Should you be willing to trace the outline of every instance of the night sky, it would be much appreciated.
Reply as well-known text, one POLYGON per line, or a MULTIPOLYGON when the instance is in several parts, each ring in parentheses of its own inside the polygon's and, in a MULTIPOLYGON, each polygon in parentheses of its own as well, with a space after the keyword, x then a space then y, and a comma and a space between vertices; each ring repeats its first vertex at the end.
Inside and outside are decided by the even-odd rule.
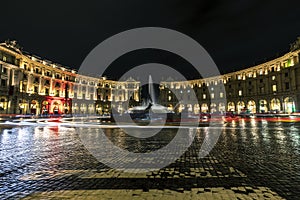
MULTIPOLYGON (((293 42, 300 34, 300 3, 296 0, 277 1, 265 0, 250 0, 232 1, 210 0, 203 1, 199 0, 160 0, 144 1, 140 0, 120 1, 113 0, 83 1, 53 1, 7 1, 1 2, 0 40, 13 39, 17 40, 24 50, 49 60, 74 68, 78 68, 85 57, 97 44, 109 37, 122 31, 139 27, 152 26, 170 28, 184 33, 198 41, 208 52, 212 57, 222 73, 233 71, 248 67, 286 52, 289 48, 289 44, 293 42)), ((141 50, 124 55, 111 65, 107 73, 108 77, 115 78, 128 68, 140 64, 154 61, 172 65, 177 69, 183 71, 188 78, 197 78, 192 69, 184 67, 188 63, 167 52, 141 50)))

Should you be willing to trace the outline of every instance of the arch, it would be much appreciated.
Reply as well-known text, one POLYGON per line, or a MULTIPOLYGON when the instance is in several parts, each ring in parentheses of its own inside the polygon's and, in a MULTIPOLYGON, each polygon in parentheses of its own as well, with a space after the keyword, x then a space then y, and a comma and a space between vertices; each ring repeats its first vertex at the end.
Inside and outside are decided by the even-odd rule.
POLYGON ((48 101, 46 100, 42 101, 42 102, 41 106, 42 104, 41 109, 41 114, 45 115, 49 114, 50 105, 48 101))
POLYGON ((227 110, 230 111, 235 111, 235 103, 233 102, 228 102, 228 106, 227 110))
POLYGON ((201 106, 201 112, 205 112, 204 113, 209 111, 208 105, 205 103, 204 102, 201 106))
POLYGON ((251 113, 256 113, 256 104, 254 100, 249 100, 251 101, 248 101, 247 107, 251 113))
POLYGON ((87 111, 87 105, 83 103, 81 104, 80 105, 80 109, 79 109, 81 114, 85 114, 87 111))
POLYGON ((288 113, 292 113, 296 111, 295 106, 295 102, 293 98, 294 97, 286 97, 284 100, 284 112, 288 113))
POLYGON ((259 101, 259 112, 261 113, 268 112, 267 101, 268 100, 262 99, 260 100, 259 101))
POLYGON ((24 99, 19 99, 19 114, 24 114, 28 113, 28 111, 29 105, 28 100, 24 99))
POLYGON ((100 104, 96 104, 96 114, 98 114, 102 115, 102 106, 100 104))
POLYGON ((90 114, 94 114, 95 110, 94 112, 94 105, 93 104, 89 104, 88 107, 88 113, 90 114))
POLYGON ((6 113, 7 106, 8 100, 7 102, 7 97, 1 96, 0 99, 0 113, 6 113))
POLYGON ((218 106, 219 108, 219 112, 225 112, 226 111, 225 107, 225 103, 221 102, 221 104, 220 102, 218 106))
POLYGON ((270 102, 270 110, 272 110, 278 112, 281 110, 280 100, 276 98, 273 98, 270 102))
POLYGON ((238 101, 237 104, 237 112, 240 113, 245 107, 245 103, 242 101, 238 101))
POLYGON ((211 103, 210 107, 211 109, 211 113, 216 113, 217 111, 217 105, 215 103, 211 103))
POLYGON ((187 109, 189 113, 193 112, 193 106, 191 104, 187 104, 187 109))
POLYGON ((185 109, 185 105, 183 104, 179 104, 178 109, 179 114, 180 113, 185 109))
POLYGON ((50 113, 57 114, 61 114, 63 104, 62 106, 62 104, 60 100, 54 100, 50 103, 52 104, 51 106, 50 113))
POLYGON ((200 108, 199 104, 195 104, 194 107, 194 112, 195 114, 199 114, 200 112, 200 108))
POLYGON ((39 106, 40 108, 38 101, 36 100, 32 100, 30 103, 30 114, 36 115, 39 114, 39 106))
POLYGON ((77 102, 76 104, 75 102, 72 106, 72 113, 77 114, 79 110, 77 102))

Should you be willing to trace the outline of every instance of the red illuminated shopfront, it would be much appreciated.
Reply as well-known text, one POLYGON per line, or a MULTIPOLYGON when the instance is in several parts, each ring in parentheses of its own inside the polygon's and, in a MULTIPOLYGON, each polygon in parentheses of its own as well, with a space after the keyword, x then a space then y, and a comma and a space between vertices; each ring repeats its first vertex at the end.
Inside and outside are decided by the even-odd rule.
POLYGON ((72 99, 70 98, 57 97, 47 96, 43 102, 42 103, 41 113, 44 114, 69 114, 71 113, 72 105, 72 99))

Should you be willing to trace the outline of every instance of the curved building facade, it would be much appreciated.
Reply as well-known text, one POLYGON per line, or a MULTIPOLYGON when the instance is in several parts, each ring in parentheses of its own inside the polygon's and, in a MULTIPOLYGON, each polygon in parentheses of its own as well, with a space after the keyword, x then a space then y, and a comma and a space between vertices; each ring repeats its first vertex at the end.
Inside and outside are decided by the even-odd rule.
POLYGON ((234 111, 238 113, 247 110, 253 113, 276 112, 282 112, 286 113, 299 112, 300 108, 300 66, 299 62, 300 50, 300 37, 291 47, 290 52, 273 60, 242 70, 226 74, 220 76, 203 79, 193 80, 183 82, 170 80, 161 82, 160 89, 160 103, 172 109, 176 108, 179 112, 183 109, 187 109, 188 111, 193 113, 208 112, 212 113, 230 111, 234 111), (196 104, 187 100, 182 101, 183 97, 188 100, 192 89, 195 93, 198 100, 196 104), (225 86, 225 92, 220 89, 221 85, 225 86))
MULTIPOLYGON (((0 114, 31 114, 35 115, 44 114, 108 114, 114 109, 121 113, 128 109, 128 107, 140 104, 140 82, 130 78, 124 81, 118 81, 108 80, 103 77, 94 77, 79 75, 76 70, 30 54, 21 50, 15 41, 7 41, 0 44, 0 114)), ((242 70, 209 78, 186 81, 175 81, 171 79, 161 82, 159 100, 162 105, 179 112, 185 109, 192 113, 210 112, 215 113, 229 111, 241 112, 246 109, 253 113, 276 112, 292 113, 300 111, 300 66, 299 62, 300 50, 300 38, 291 47, 290 52, 277 58, 261 64, 242 70), (189 100, 193 91, 196 96, 197 102, 189 100)))
POLYGON ((125 101, 130 98, 129 94, 133 93, 133 102, 139 101, 139 83, 131 78, 123 82, 118 82, 101 78, 85 76, 78 74, 77 71, 45 59, 30 54, 21 50, 15 41, 8 41, 0 44, 0 114, 31 114, 35 115, 42 114, 96 114, 94 113, 104 114, 109 113, 111 108, 111 101, 116 100, 118 109, 122 112, 125 101))

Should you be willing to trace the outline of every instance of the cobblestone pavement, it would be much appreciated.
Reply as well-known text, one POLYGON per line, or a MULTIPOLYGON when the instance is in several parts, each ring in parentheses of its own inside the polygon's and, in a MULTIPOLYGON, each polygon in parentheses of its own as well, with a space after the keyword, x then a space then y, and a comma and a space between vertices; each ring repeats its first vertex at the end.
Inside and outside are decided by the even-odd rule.
MULTIPOLYGON (((300 199, 300 124, 296 123, 252 122, 246 122, 242 121, 225 124, 218 129, 202 128, 198 129, 194 142, 185 154, 180 157, 176 162, 158 171, 141 173, 137 172, 128 173, 112 169, 102 164, 91 155, 82 144, 78 133, 92 131, 90 128, 79 129, 64 127, 18 127, 11 129, 2 129, 0 136, 0 199, 141 199, 300 199), (200 159, 198 153, 205 134, 213 134, 213 130, 222 132, 217 144, 207 157, 200 159)), ((128 150, 140 152, 151 151, 167 144, 174 136, 173 130, 163 130, 163 135, 156 136, 151 139, 142 139, 139 144, 136 139, 128 136, 119 129, 105 129, 107 136, 117 145, 128 150)))

